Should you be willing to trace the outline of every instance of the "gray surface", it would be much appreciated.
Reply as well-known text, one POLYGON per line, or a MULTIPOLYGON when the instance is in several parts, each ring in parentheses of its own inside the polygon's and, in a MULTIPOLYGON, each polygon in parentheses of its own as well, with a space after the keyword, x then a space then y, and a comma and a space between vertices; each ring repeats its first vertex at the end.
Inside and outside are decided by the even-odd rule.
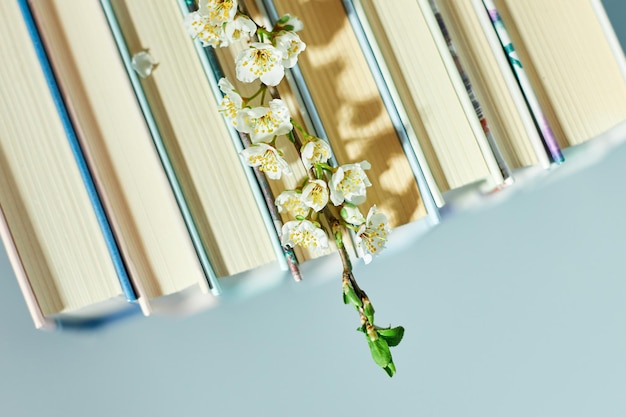
MULTIPOLYGON (((478 416, 626 416, 626 257, 624 253, 626 234, 624 182, 626 150, 623 146, 598 165, 516 194, 502 204, 458 215, 420 239, 410 238, 400 229, 395 247, 357 274, 377 307, 379 320, 407 326, 406 339, 394 352, 399 374, 390 380, 370 362, 365 342, 354 329, 358 323, 353 311, 341 303, 339 284, 329 271, 321 271, 300 284, 287 282, 275 290, 187 318, 137 318, 97 333, 47 333, 34 330, 4 252, 0 250, 0 416, 153 416, 248 415, 307 416, 325 415, 478 416)), ((626 39, 626 1, 606 0, 605 5, 623 44, 626 39)))

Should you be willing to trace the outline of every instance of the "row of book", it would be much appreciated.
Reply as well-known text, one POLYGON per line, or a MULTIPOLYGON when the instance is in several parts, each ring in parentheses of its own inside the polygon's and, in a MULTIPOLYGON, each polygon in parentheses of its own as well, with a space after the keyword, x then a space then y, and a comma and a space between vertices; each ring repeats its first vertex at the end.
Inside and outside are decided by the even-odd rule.
MULTIPOLYGON (((298 264, 320 255, 303 250, 291 251, 280 246, 280 226, 284 219, 273 204, 273 196, 296 185, 305 174, 296 152, 285 145, 285 157, 295 175, 269 183, 259 171, 244 166, 238 154, 247 141, 225 123, 217 108, 222 95, 216 84, 223 74, 234 80, 236 47, 212 50, 191 39, 183 24, 184 16, 198 6, 187 0, 13 0, 0 2, 0 51, 5 60, 0 68, 0 228, 3 240, 36 327, 92 326, 139 311, 146 315, 166 309, 172 299, 188 306, 194 298, 203 306, 215 304, 218 295, 229 290, 228 280, 261 267, 276 268, 276 277, 284 277, 283 268, 299 279, 298 264), (148 66, 136 72, 138 59, 148 66)), ((257 22, 269 24, 287 12, 303 20, 306 51, 278 89, 298 121, 316 135, 328 139, 338 164, 369 160, 371 188, 365 206, 376 205, 389 216, 391 228, 418 221, 427 229, 441 222, 441 213, 455 191, 468 188, 486 193, 513 186, 518 172, 526 167, 549 167, 563 163, 562 149, 584 142, 626 121, 625 58, 599 0, 336 0, 326 1, 250 0, 239 2, 257 22)))

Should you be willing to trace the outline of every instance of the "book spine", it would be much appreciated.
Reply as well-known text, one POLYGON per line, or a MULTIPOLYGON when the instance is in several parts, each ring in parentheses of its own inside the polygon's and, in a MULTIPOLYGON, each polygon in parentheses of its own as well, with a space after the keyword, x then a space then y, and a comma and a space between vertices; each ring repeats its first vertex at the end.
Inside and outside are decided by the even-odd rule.
POLYGON ((434 15, 454 63, 475 111, 491 150, 496 160, 505 184, 509 184, 513 182, 512 173, 501 152, 489 127, 489 124, 483 112, 482 106, 476 95, 469 77, 462 64, 459 56, 450 36, 448 29, 442 16, 435 0, 429 0, 430 7, 434 15))
POLYGON ((370 70, 373 75, 384 104, 388 112, 410 166, 412 170, 431 222, 436 225, 441 219, 439 208, 445 204, 443 197, 427 164, 426 159, 415 134, 402 107, 400 99, 379 47, 373 35, 358 1, 342 0, 346 13, 365 56, 370 70))
MULTIPOLYGON (((297 259, 293 249, 282 246, 280 238, 283 222, 274 203, 274 199, 268 182, 264 174, 257 168, 251 169, 243 164, 241 164, 250 185, 256 202, 271 240, 278 261, 282 269, 289 270, 295 281, 301 281, 302 277, 297 259)), ((194 39, 194 45, 217 102, 222 101, 222 94, 218 86, 219 80, 225 75, 211 46, 203 47, 200 41, 194 39)), ((247 135, 238 133, 235 129, 229 126, 229 134, 238 153, 250 145, 250 140, 247 135)), ((196 10, 197 6, 193 0, 178 0, 181 12, 185 15, 196 10)))
POLYGON ((473 105, 468 95, 465 92, 465 87, 456 67, 445 40, 433 13, 427 0, 418 0, 418 4, 420 8, 439 50, 440 55, 456 91, 465 93, 458 95, 460 103, 463 107, 469 123, 474 133, 475 138, 491 176, 494 186, 501 186, 505 181, 495 156, 491 149, 479 120, 476 116, 473 105))
POLYGON ((490 19, 487 14, 481 0, 471 0, 473 8, 487 40, 491 50, 513 100, 518 113, 522 121, 525 131, 528 136, 540 166, 546 169, 550 167, 551 161, 548 152, 544 145, 519 85, 513 73, 506 57, 501 52, 501 46, 490 19))
POLYGON ((17 0, 23 17, 54 103, 61 120, 76 163, 87 192, 116 271, 122 291, 129 302, 137 302, 137 296, 129 277, 115 238, 88 165, 66 108, 43 44, 34 20, 27 0, 17 0))
POLYGON ((543 112, 525 71, 504 24, 492 0, 483 0, 484 6, 489 16, 502 47, 508 59, 529 107, 535 122, 543 139, 544 144, 550 156, 551 162, 558 164, 563 162, 564 158, 560 148, 543 112))
POLYGON ((149 104, 137 74, 132 65, 132 58, 128 49, 113 9, 110 0, 101 0, 101 4, 118 49, 142 111, 144 115, 156 149, 180 210, 205 276, 208 289, 215 295, 221 295, 221 290, 217 276, 212 266, 207 253, 202 243, 199 233, 184 196, 179 182, 166 149, 149 104))

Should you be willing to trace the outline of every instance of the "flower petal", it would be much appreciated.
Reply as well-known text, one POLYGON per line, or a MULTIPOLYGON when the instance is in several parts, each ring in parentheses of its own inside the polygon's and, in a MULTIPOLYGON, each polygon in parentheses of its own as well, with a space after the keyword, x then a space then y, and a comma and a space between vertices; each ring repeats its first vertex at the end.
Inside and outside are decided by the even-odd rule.
POLYGON ((283 246, 290 247, 298 246, 309 249, 317 253, 321 252, 328 248, 328 238, 325 232, 310 221, 306 220, 300 221, 289 221, 284 224, 281 231, 281 242, 283 246))
POLYGON ((310 180, 304 187, 302 190, 302 194, 301 198, 303 203, 317 212, 321 211, 328 203, 329 197, 328 187, 325 181, 321 180, 310 180))
POLYGON ((271 179, 280 179, 282 174, 291 175, 288 163, 283 158, 279 156, 278 151, 270 145, 263 143, 257 143, 241 151, 240 155, 241 155, 247 165, 254 167, 259 167, 259 170, 263 172, 271 179))
POLYGON ((283 53, 271 45, 257 42, 250 45, 250 46, 239 53, 236 59, 236 75, 239 80, 243 82, 249 83, 259 78, 267 85, 275 86, 281 81, 284 75, 284 69, 281 64, 283 53))

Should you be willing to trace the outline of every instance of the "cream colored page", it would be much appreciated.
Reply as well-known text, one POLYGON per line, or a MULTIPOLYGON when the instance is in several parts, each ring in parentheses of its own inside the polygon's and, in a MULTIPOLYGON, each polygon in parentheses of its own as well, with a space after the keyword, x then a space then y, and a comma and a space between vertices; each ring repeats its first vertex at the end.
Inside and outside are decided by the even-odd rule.
POLYGON ((297 1, 289 0, 274 1, 279 12, 298 16, 305 25, 300 35, 308 48, 300 55, 299 64, 339 163, 344 164, 368 160, 373 167, 367 174, 373 185, 368 191, 368 199, 363 205, 365 212, 373 204, 390 216, 390 225, 397 226, 421 218, 426 214, 414 177, 356 38, 340 1, 336 0, 297 1))
POLYGON ((3 63, 0 67, 0 110, 3 120, 0 124, 0 201, 20 256, 44 315, 71 311, 121 294, 121 289, 107 248, 69 146, 19 9, 17 2, 0 2, 0 31, 4 37, 0 47, 3 63))
POLYGON ((431 143, 449 186, 452 189, 487 177, 489 174, 471 126, 458 96, 462 92, 456 91, 436 43, 417 2, 413 0, 399 0, 393 8, 383 0, 365 0, 364 5, 370 3, 375 11, 393 51, 389 59, 395 59, 408 88, 410 96, 408 105, 415 105, 427 132, 431 143))
POLYGON ((218 276, 231 275, 275 260, 275 254, 240 161, 203 70, 191 39, 184 27, 182 15, 175 1, 116 0, 113 5, 131 54, 147 49, 159 64, 150 77, 143 80, 143 86, 189 205, 212 264, 218 276))
POLYGON ((471 0, 438 0, 438 4, 440 8, 454 45, 485 113, 489 126, 501 149, 508 163, 514 168, 530 165, 537 163, 537 158, 530 139, 526 132, 524 125, 490 45, 482 28, 471 0))
POLYGON ((98 0, 85 0, 78 2, 71 0, 38 0, 31 3, 42 27, 60 83, 67 96, 81 134, 81 138, 94 163, 95 170, 104 190, 110 213, 120 237, 120 244, 134 279, 139 282, 149 298, 170 294, 184 289, 205 279, 172 191, 158 156, 106 20, 103 10, 98 0))
POLYGON ((615 57, 589 0, 526 0, 522 2, 517 0, 498 0, 496 4, 511 34, 515 45, 537 91, 542 106, 550 109, 551 123, 561 135, 558 140, 564 145, 573 145, 581 143, 609 129, 626 119, 626 86, 615 57))
POLYGON ((4 245, 8 258, 28 309, 34 324, 37 329, 43 328, 47 326, 53 327, 52 321, 46 320, 43 314, 38 301, 23 265, 13 238, 11 233, 1 206, 0 207, 0 240, 4 245))

